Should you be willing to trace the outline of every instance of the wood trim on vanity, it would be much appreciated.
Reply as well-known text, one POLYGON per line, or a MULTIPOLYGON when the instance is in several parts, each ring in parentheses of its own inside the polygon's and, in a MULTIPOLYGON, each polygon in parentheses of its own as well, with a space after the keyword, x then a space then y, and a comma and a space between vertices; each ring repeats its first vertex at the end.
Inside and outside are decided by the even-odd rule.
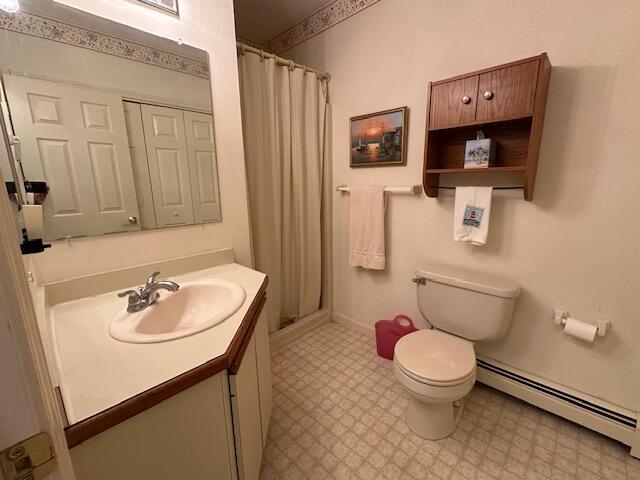
POLYGON ((239 368, 243 357, 256 325, 258 319, 266 301, 266 289, 269 277, 265 277, 226 352, 222 355, 137 395, 93 416, 65 428, 65 436, 70 449, 98 434, 207 379, 228 369, 230 374, 235 374, 239 368))
MULTIPOLYGON (((228 368, 228 373, 235 376, 238 372, 243 358, 258 320, 260 314, 266 302, 266 295, 263 294, 262 296, 256 312, 247 323, 247 327, 244 332, 238 331, 231 344, 227 353, 231 352, 229 356, 233 359, 228 368)), ((244 321, 243 324, 241 328, 244 328, 244 321)))

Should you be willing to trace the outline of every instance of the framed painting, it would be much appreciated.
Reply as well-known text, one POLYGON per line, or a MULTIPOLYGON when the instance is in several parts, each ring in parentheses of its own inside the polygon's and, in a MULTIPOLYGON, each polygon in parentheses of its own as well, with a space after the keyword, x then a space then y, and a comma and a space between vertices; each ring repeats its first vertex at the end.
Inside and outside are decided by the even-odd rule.
POLYGON ((401 165, 406 165, 407 126, 408 120, 408 107, 393 109, 350 118, 350 167, 363 167, 401 165))

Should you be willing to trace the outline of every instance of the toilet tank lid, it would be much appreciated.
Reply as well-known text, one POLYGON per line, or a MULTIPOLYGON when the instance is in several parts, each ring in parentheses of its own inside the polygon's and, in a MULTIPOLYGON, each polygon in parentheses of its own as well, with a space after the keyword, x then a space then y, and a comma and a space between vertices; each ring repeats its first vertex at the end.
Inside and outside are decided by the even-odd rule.
POLYGON ((521 290, 520 286, 508 279, 495 275, 482 272, 472 271, 452 267, 437 265, 430 265, 416 269, 416 274, 429 280, 439 283, 453 286, 491 295, 507 298, 515 298, 520 294, 521 290))

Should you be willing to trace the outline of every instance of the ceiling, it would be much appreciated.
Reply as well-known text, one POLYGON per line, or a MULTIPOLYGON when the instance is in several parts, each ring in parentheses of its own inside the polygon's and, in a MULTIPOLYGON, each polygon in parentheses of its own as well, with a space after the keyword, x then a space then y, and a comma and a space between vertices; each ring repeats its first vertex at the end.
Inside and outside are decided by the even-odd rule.
POLYGON ((331 2, 331 0, 234 0, 236 23, 236 32, 238 36, 256 43, 263 44, 277 35, 299 23, 318 10, 331 2))

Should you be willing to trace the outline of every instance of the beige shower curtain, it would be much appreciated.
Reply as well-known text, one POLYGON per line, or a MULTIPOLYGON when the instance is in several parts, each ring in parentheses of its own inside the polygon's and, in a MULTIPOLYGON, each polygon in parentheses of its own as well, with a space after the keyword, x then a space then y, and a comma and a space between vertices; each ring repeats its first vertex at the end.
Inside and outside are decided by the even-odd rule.
POLYGON ((320 306, 322 278, 322 224, 323 171, 327 164, 327 83, 315 74, 299 68, 277 65, 275 59, 246 52, 238 56, 245 154, 255 268, 269 275, 268 300, 267 305, 270 331, 279 330, 283 320, 298 319, 318 310, 320 306))

